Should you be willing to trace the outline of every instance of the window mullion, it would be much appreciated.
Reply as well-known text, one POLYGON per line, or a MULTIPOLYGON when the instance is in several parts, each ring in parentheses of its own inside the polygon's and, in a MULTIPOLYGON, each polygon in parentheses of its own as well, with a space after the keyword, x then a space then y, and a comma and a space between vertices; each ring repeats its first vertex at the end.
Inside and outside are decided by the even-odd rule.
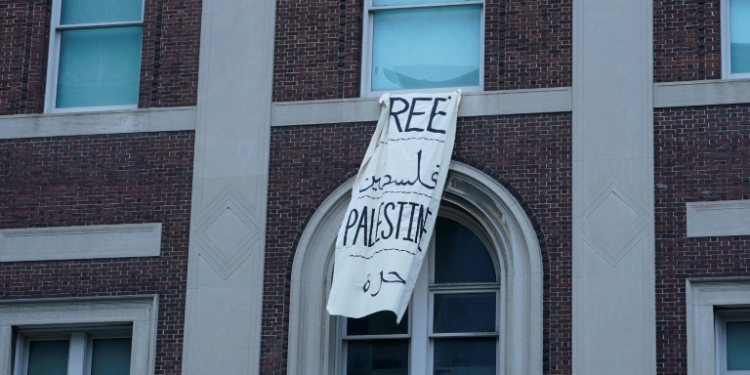
POLYGON ((94 23, 80 24, 74 24, 58 25, 56 30, 76 30, 81 29, 104 28, 122 27, 135 26, 143 26, 143 20, 139 20, 137 21, 131 21, 109 22, 94 23))
POLYGON ((494 282, 492 283, 489 282, 485 283, 459 283, 431 284, 429 287, 432 292, 439 292, 443 294, 458 293, 473 293, 497 291, 500 287, 500 283, 494 282))
POLYGON ((487 337, 491 338, 500 336, 497 332, 458 332, 456 333, 452 332, 450 333, 432 333, 428 336, 431 338, 483 338, 487 337))
POLYGON ((427 373, 426 368, 428 364, 428 353, 429 347, 428 336, 429 322, 431 319, 429 305, 428 281, 430 265, 430 255, 434 250, 434 241, 432 241, 428 249, 426 257, 423 261, 423 265, 415 286, 412 297, 411 328, 410 374, 414 375, 427 373))
POLYGON ((381 10, 404 9, 431 8, 472 5, 482 5, 485 3, 482 1, 466 1, 464 2, 456 2, 434 3, 414 4, 398 5, 394 5, 374 6, 369 8, 369 11, 372 12, 381 10))
POLYGON ((67 375, 85 375, 86 363, 87 338, 85 332, 75 332, 71 334, 69 349, 68 366, 67 375))
POLYGON ((345 336, 341 339, 348 341, 371 341, 382 340, 403 339, 407 339, 411 336, 407 334, 393 334, 389 335, 369 335, 349 336, 345 336))

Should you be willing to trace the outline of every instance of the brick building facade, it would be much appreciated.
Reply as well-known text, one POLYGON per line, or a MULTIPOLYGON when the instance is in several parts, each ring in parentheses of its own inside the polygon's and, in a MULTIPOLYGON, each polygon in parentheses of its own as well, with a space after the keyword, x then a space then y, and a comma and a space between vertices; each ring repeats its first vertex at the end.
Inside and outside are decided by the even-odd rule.
MULTIPOLYGON (((128 339, 130 374, 352 374, 344 321, 323 311, 332 265, 332 232, 375 126, 379 106, 369 81, 374 16, 419 0, 255 0, 247 2, 208 0, 144 0, 135 16, 104 10, 96 17, 85 12, 99 5, 87 0, 9 0, 0 4, 0 321, 0 375, 33 375, 33 362, 49 353, 35 343, 66 342, 68 375, 95 366, 90 354, 76 370, 77 355, 111 340, 128 339), (107 31, 138 27, 140 55, 132 100, 114 105, 62 108, 64 78, 74 33, 95 32, 105 22, 107 31), (66 22, 67 4, 94 21, 66 22)), ((460 109, 446 207, 461 206, 485 237, 504 239, 488 247, 498 272, 494 365, 477 374, 727 374, 748 364, 728 354, 728 347, 750 348, 750 338, 740 334, 750 322, 750 122, 750 73, 726 65, 741 41, 728 26, 748 1, 619 0, 604 6, 598 0, 469 0, 437 7, 480 8, 480 87, 466 89, 460 109)), ((433 353, 438 336, 425 337, 422 347, 410 336, 411 352, 433 353)), ((428 362, 410 365, 411 374, 438 369, 431 353, 428 362)), ((79 49, 76 62, 87 58, 86 49, 79 49)), ((410 316, 411 324, 431 317, 410 316)))

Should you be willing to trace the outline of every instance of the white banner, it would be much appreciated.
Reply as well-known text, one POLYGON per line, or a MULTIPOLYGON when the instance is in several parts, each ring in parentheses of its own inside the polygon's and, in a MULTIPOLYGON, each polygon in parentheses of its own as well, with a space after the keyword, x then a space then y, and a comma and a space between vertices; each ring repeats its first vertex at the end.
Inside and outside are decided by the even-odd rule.
POLYGON ((443 94, 419 94, 396 96, 384 95, 379 99, 382 109, 378 124, 355 181, 349 206, 338 234, 335 252, 333 281, 327 307, 329 314, 358 318, 380 311, 389 310, 395 312, 400 321, 407 307, 426 252, 430 242, 448 172, 455 137, 457 113, 461 92, 443 94))

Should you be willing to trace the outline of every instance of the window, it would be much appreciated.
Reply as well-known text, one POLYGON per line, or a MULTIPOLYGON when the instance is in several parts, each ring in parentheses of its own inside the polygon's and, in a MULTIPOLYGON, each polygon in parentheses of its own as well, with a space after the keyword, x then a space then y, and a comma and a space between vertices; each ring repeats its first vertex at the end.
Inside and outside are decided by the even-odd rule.
POLYGON ((750 362, 747 354, 750 349, 750 278, 740 277, 726 277, 722 278, 696 278, 686 280, 686 304, 688 375, 750 375, 750 362))
POLYGON ((462 88, 467 91, 480 91, 483 84, 483 0, 365 0, 365 41, 363 51, 363 95, 377 95, 383 92, 395 90, 417 90, 422 91, 439 88, 462 88))
POLYGON ((111 109, 137 108, 143 21, 143 0, 53 0, 46 102, 46 112, 60 112, 111 109))
MULTIPOLYGON (((396 369, 403 374, 404 352, 408 357, 406 366, 412 367, 411 375, 420 375, 432 368, 433 373, 457 375, 462 366, 457 360, 437 363, 435 359, 452 359, 442 355, 444 348, 464 342, 484 348, 494 347, 494 358, 486 351, 471 351, 476 357, 449 351, 466 357, 466 373, 501 375, 518 374, 542 375, 542 268, 541 251, 534 228, 523 207, 505 187, 480 171, 454 160, 444 192, 442 207, 452 207, 440 213, 457 224, 448 223, 449 227, 469 229, 474 239, 479 238, 486 252, 465 264, 489 266, 482 272, 471 272, 472 276, 482 279, 456 279, 442 271, 446 258, 439 256, 451 247, 438 247, 434 253, 440 253, 433 259, 426 259, 408 311, 400 326, 394 326, 391 314, 390 326, 383 323, 380 315, 350 325, 346 320, 328 315, 325 309, 333 267, 334 244, 350 198, 353 179, 337 188, 314 212, 300 238, 295 254, 290 281, 289 332, 287 374, 292 375, 332 375, 345 373, 350 346, 359 344, 357 359, 364 375, 371 369, 396 369), (466 321, 440 318, 463 313, 461 309, 464 298, 483 307, 471 312, 479 326, 468 326, 466 321), (389 348, 374 352, 367 345, 389 348), (495 305, 488 301, 487 293, 495 296, 495 305), (495 323, 493 329, 488 328, 490 320, 495 323), (373 355, 372 360, 367 357, 368 349, 373 355), (490 271, 495 274, 491 282, 489 275, 490 271)), ((448 244, 446 228, 436 230, 435 243, 448 244)), ((462 270, 456 277, 467 274, 462 270)), ((389 375, 394 372, 380 372, 389 375)))
POLYGON ((718 373, 724 375, 746 375, 750 374, 750 337, 750 310, 717 309, 716 314, 716 344, 717 362, 719 369, 718 373))
POLYGON ((481 229, 467 214, 454 207, 445 208, 445 204, 441 208, 443 217, 438 218, 433 242, 414 290, 409 314, 397 325, 393 312, 380 312, 361 319, 341 319, 342 345, 340 353, 344 369, 340 374, 353 375, 396 375, 419 374, 451 375, 456 374, 475 375, 496 374, 497 352, 497 312, 499 286, 496 263, 487 247, 487 241, 480 238, 481 229))
POLYGON ((121 324, 96 327, 91 326, 74 328, 67 327, 22 328, 17 331, 16 348, 15 375, 129 375, 132 340, 132 324, 121 324))
POLYGON ((722 0, 722 62, 723 78, 750 78, 750 0, 722 0))
POLYGON ((155 355, 158 296, 148 295, 144 296, 47 299, 0 301, 0 373, 18 375, 152 375, 155 367, 155 355))

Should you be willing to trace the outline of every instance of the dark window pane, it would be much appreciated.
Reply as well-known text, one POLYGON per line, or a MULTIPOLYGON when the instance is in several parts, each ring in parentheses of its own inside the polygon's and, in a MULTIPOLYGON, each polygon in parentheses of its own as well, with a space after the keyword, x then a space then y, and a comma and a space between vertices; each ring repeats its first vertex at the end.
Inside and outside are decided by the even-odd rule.
POLYGON ((434 375, 494 375, 496 372, 496 339, 482 338, 475 339, 467 338, 460 339, 435 339, 434 367, 434 375))
POLYGON ((359 319, 347 319, 347 335, 373 335, 396 334, 404 334, 408 333, 408 309, 399 325, 396 322, 397 316, 392 311, 381 311, 359 319))
POLYGON ((453 220, 441 217, 437 219, 436 228, 435 283, 485 282, 496 282, 496 278, 494 264, 486 247, 476 234, 463 225, 453 220))
POLYGON ((750 322, 728 322, 726 325, 726 340, 727 370, 750 370, 750 322))
POLYGON ((55 340, 53 341, 31 341, 29 344, 29 352, 28 375, 66 375, 67 371, 69 348, 69 340, 55 340))
POLYGON ((91 375, 130 375, 131 342, 131 338, 116 338, 112 339, 93 339, 92 366, 91 375))
POLYGON ((402 339, 400 340, 375 340, 349 341, 347 351, 347 375, 408 375, 409 339, 402 339))
POLYGON ((434 297, 434 333, 471 332, 495 332, 495 322, 496 300, 495 293, 467 293, 465 294, 436 294, 434 297))

